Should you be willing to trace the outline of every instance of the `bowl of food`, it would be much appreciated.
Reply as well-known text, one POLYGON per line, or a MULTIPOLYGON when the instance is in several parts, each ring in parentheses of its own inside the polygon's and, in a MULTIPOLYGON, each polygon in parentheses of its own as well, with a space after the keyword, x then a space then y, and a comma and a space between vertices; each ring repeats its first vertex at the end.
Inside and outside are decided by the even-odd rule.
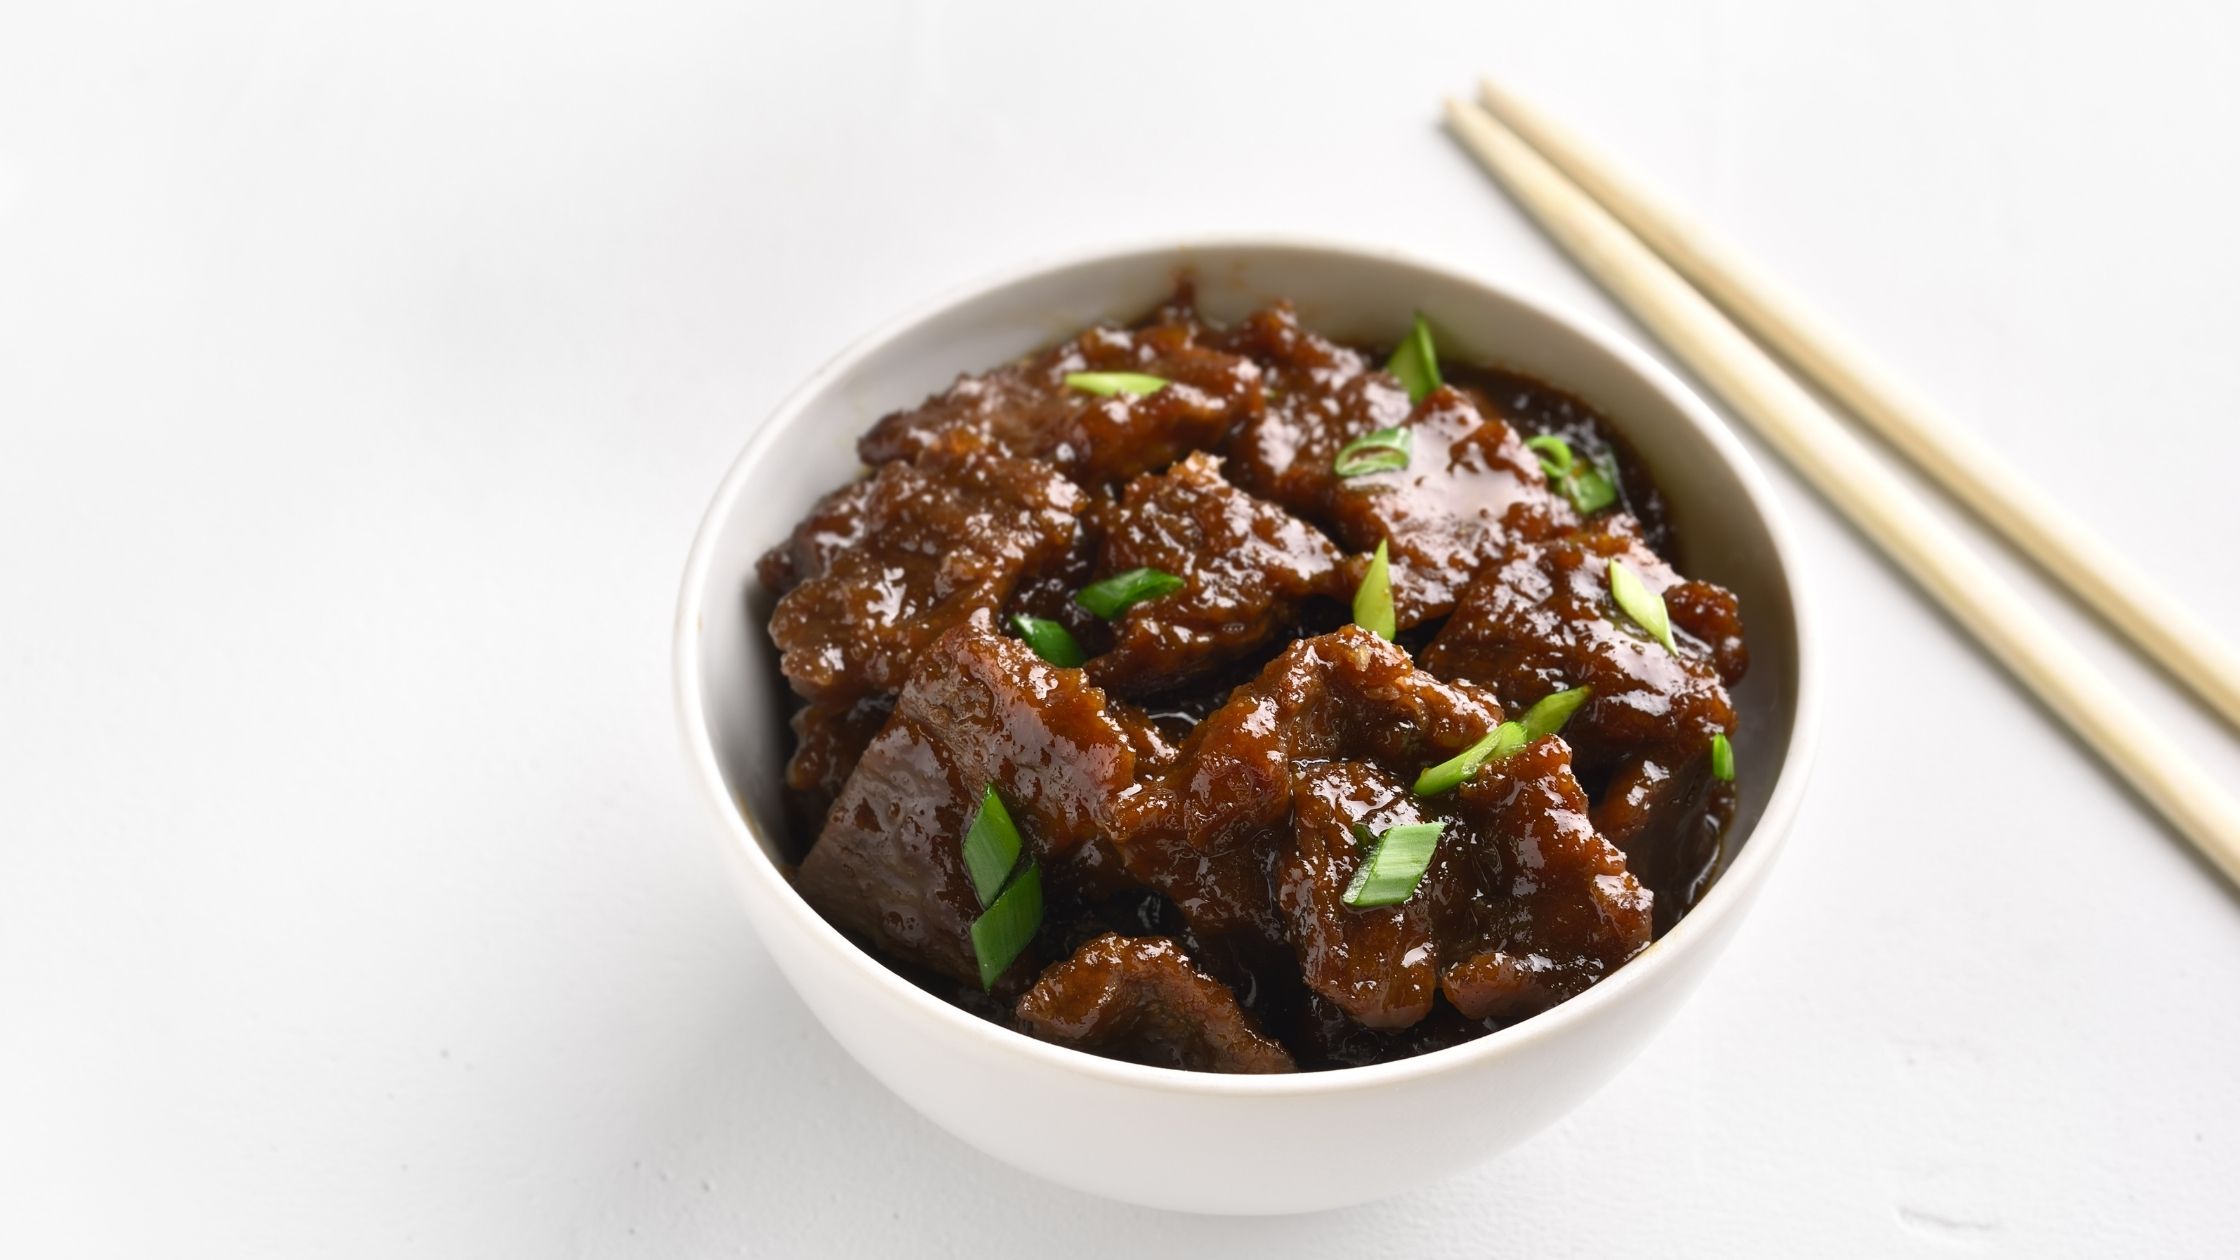
POLYGON ((956 1136, 1021 1169, 1095 1194, 1186 1211, 1269 1214, 1332 1207, 1404 1191, 1503 1150, 1559 1116, 1611 1076, 1692 991, 1758 894, 1789 830, 1810 760, 1812 708, 1793 549, 1752 459, 1691 391, 1623 338, 1482 278, 1378 249, 1235 239, 1108 250, 1041 265, 933 304, 865 337, 815 374, 755 431, 718 489, 690 554, 676 621, 675 680, 685 754, 714 805, 738 890, 769 953, 834 1039, 888 1087, 956 1136))

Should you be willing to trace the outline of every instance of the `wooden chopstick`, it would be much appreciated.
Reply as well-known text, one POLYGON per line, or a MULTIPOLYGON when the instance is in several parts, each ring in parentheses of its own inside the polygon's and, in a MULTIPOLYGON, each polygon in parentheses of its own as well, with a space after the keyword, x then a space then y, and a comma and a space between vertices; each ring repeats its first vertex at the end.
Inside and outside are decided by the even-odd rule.
POLYGON ((1466 147, 1595 279, 1941 605, 2233 883, 2240 887, 2240 808, 2206 771, 2069 644, 1952 530, 1935 519, 1912 489, 1742 331, 1659 257, 1493 115, 1469 102, 1449 100, 1447 124, 1466 147))
POLYGON ((2240 727, 2240 655, 2203 622, 2110 547, 2079 518, 2002 460, 1990 447, 1905 386, 1769 276, 1651 194, 1573 134, 1512 93, 1488 80, 1481 85, 1481 104, 1728 314, 2021 551, 2235 727, 2240 727))

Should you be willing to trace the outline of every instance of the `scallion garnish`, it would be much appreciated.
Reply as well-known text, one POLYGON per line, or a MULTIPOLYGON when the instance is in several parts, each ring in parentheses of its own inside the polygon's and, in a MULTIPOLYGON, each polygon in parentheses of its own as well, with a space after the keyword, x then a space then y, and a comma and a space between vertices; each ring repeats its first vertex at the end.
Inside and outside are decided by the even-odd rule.
POLYGON ((1519 721, 1528 742, 1549 735, 1558 733, 1576 710, 1591 696, 1592 687, 1583 685, 1554 693, 1533 704, 1519 721))
POLYGON ((1417 403, 1442 384, 1430 327, 1419 312, 1409 333, 1396 349, 1386 365, 1386 370, 1399 379, 1408 393, 1412 402, 1417 403))
POLYGON ((1443 821, 1397 825, 1386 830, 1368 851, 1342 895, 1343 903, 1352 908, 1369 908, 1402 904, 1414 894, 1446 825, 1443 821))
POLYGON ((1118 617, 1134 604, 1166 595, 1185 587, 1185 579, 1156 569, 1141 568, 1117 574, 1085 587, 1076 596, 1076 603, 1102 618, 1110 620, 1118 617))
POLYGON ((1590 515, 1614 504, 1617 499, 1617 491, 1611 478, 1593 464, 1583 464, 1564 483, 1564 491, 1580 513, 1590 515))
POLYGON ((1017 613, 1010 620, 1022 640, 1046 662, 1062 668, 1078 668, 1084 663, 1085 657, 1077 642, 1065 626, 1054 620, 1017 613))
POLYGON ((1486 762, 1505 758, 1520 749, 1528 740, 1526 729, 1519 722, 1504 722, 1455 757, 1422 771, 1412 789, 1416 796, 1438 795, 1456 789, 1486 762))
POLYGON ((1129 372, 1077 372, 1064 375, 1064 384, 1069 388, 1104 397, 1111 397, 1119 394, 1144 395, 1155 393, 1169 384, 1167 380, 1153 375, 1129 372))
POLYGON ((1677 656, 1678 651, 1664 602, 1659 594, 1649 588, 1639 575, 1614 556, 1608 563, 1609 585, 1613 599, 1622 611, 1654 639, 1677 656))
POLYGON ((1375 430, 1345 444, 1338 453, 1332 469, 1338 477, 1347 478, 1378 472, 1400 470, 1408 467, 1412 452, 1412 430, 1395 427, 1375 430))
POLYGON ((1017 864, 1022 848, 1022 840, 994 784, 985 786, 983 797, 962 842, 962 855, 979 901, 984 906, 990 905, 1017 864))
POLYGON ((1582 514, 1591 514, 1610 506, 1618 499, 1615 485, 1605 471, 1591 460, 1579 460, 1563 437, 1544 433, 1527 440, 1524 445, 1535 453, 1550 483, 1568 498, 1582 514))
POLYGON ((1558 435, 1544 434, 1527 439, 1524 445, 1535 453, 1548 479, 1557 483, 1569 477, 1575 466, 1575 456, 1567 441, 1558 435))
POLYGON ((1711 772, 1714 778, 1721 782, 1733 782, 1735 775, 1732 744, 1724 732, 1715 732, 1711 738, 1710 747, 1711 772))
POLYGON ((1039 927, 1044 910, 1038 866, 1031 860, 1015 872, 1025 846, 994 784, 988 784, 961 844, 961 852, 977 899, 985 910, 970 926, 970 935, 984 989, 991 987, 1031 941, 1039 927))
POLYGON ((1011 878, 969 930, 984 990, 990 989, 1032 941, 1043 918, 1043 892, 1037 864, 1030 861, 1011 878))
POLYGON ((1505 759, 1536 739, 1559 732, 1568 719, 1592 693, 1588 685, 1553 693, 1530 707, 1520 720, 1504 722, 1454 758, 1421 772, 1412 790, 1416 796, 1431 796, 1455 790, 1485 763, 1505 759))
POLYGON ((1353 601, 1353 621, 1389 642, 1396 636, 1396 615, 1390 589, 1388 543, 1380 541, 1353 601))

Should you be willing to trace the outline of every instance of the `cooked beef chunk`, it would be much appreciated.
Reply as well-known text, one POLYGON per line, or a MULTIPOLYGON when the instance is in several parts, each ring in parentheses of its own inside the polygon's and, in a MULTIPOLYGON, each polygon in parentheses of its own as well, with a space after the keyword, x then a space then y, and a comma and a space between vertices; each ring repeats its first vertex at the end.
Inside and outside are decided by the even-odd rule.
POLYGON ((1378 835, 1391 826, 1428 821, 1423 806, 1400 777, 1360 762, 1329 762, 1295 766, 1293 838, 1280 872, 1279 895, 1308 987, 1369 1028, 1388 1029, 1410 1026, 1429 1014, 1438 984, 1430 901, 1419 896, 1399 905, 1352 909, 1340 899, 1367 851, 1357 827, 1378 835))
MULTIPOLYGON (((1416 669, 1403 649, 1350 625, 1326 635, 1294 643, 1198 724, 1168 769, 1149 778, 1130 825, 1114 835, 1125 870, 1174 902, 1201 940, 1235 933, 1280 946, 1297 940, 1306 871, 1353 868, 1350 848, 1322 848, 1294 862, 1292 834, 1315 807, 1303 794, 1321 789, 1312 767, 1351 759, 1409 776, 1469 745, 1502 720, 1497 702, 1479 687, 1444 683, 1416 669)), ((1321 889, 1325 902, 1343 890, 1321 889)))
POLYGON ((917 464, 891 463, 878 470, 860 497, 837 505, 828 537, 844 534, 847 511, 860 515, 858 542, 822 558, 823 571, 808 577, 777 601, 769 632, 781 650, 781 668, 797 693, 828 709, 901 688, 914 660, 938 635, 977 612, 1000 607, 1023 575, 1063 562, 1075 538, 1083 494, 1047 464, 996 455, 962 444, 931 449, 917 464))
POLYGON ((1567 501, 1551 492, 1538 461, 1481 391, 1445 386, 1413 405, 1395 377, 1373 368, 1363 355, 1303 331, 1289 307, 1279 305, 1251 316, 1231 338, 1232 346, 1268 360, 1271 401, 1230 442, 1234 480, 1256 494, 1327 525, 1342 544, 1361 553, 1389 543, 1395 610, 1402 629, 1446 615, 1479 567, 1511 537, 1538 539, 1578 526, 1578 516, 1567 501), (1413 450, 1406 469, 1339 477, 1334 467, 1344 445, 1375 430, 1408 429, 1413 450))
POLYGON ((1376 369, 1362 352, 1327 340, 1303 328, 1289 303, 1278 303, 1249 316, 1227 336, 1227 347, 1265 364, 1268 397, 1265 409, 1244 423, 1229 443, 1230 477, 1252 493, 1315 520, 1325 518, 1337 480, 1332 467, 1340 449, 1355 437, 1404 423, 1414 407, 1399 380, 1376 369))
POLYGON ((1294 643, 1195 728, 1163 786, 1173 797, 1180 828, 1195 848, 1208 853, 1258 841, 1287 821, 1292 806, 1294 765, 1311 760, 1364 759, 1411 773, 1468 746, 1503 719, 1493 695, 1468 683, 1447 683, 1417 670, 1405 650, 1358 627, 1347 626, 1327 635, 1294 643))
POLYGON ((758 576, 764 588, 775 596, 782 596, 803 582, 826 574, 835 559, 861 543, 868 523, 867 506, 878 486, 876 479, 862 477, 824 496, 793 529, 787 540, 764 554, 758 561, 758 576))
POLYGON ((1050 666, 1019 641, 995 633, 981 620, 950 631, 928 649, 897 704, 897 717, 930 732, 942 745, 961 792, 977 802, 986 786, 995 784, 1034 852, 1058 854, 1114 829, 1135 796, 1135 742, 1108 708, 1105 696, 1078 670, 1050 666))
POLYGON ((1130 938, 1108 933, 1085 943, 1071 958, 1048 969, 1018 1003, 1015 1015, 1024 1029, 1043 1039, 1153 1066, 1239 1073, 1267 1073, 1295 1071, 1290 1053, 1258 1031, 1229 989, 1197 969, 1174 941, 1163 938, 1130 938))
POLYGON ((1720 840, 1731 821, 1736 803, 1733 787, 1710 777, 1708 758, 1692 756, 1677 764, 1669 764, 1659 754, 1635 756, 1620 764, 1591 813, 1596 830, 1626 854, 1629 869, 1655 894, 1656 928, 1661 934, 1694 904, 1707 884, 1718 857, 1720 840))
POLYGON ((1447 862, 1428 891, 1442 926, 1445 957, 1459 960, 1442 974, 1442 992, 1468 1017, 1514 1019, 1583 990, 1645 947, 1651 939, 1652 899, 1628 870, 1622 853, 1596 833, 1589 818, 1589 800, 1572 773, 1569 750, 1560 736, 1538 739, 1507 759, 1491 763, 1457 790, 1460 844, 1441 846, 1447 862))
POLYGON ((829 814, 822 833, 797 872, 796 885, 806 900, 833 924, 865 938, 884 953, 966 982, 976 982, 978 972, 968 930, 981 911, 958 845, 978 802, 978 792, 966 797, 936 738, 913 722, 896 717, 873 739, 829 814))
POLYGON ((794 713, 791 724, 796 737, 796 748, 787 765, 787 786, 798 794, 807 815, 821 820, 843 787, 868 744, 886 722, 893 709, 893 697, 879 695, 838 710, 806 706, 794 713))
POLYGON ((997 786, 1030 852, 1043 859, 1063 854, 1105 831, 1134 794, 1134 747, 1080 671, 1050 667, 1020 643, 993 633, 983 619, 952 630, 924 651, 888 722, 864 752, 797 875, 802 894, 827 918, 874 941, 881 949, 962 981, 978 978, 968 930, 980 911, 958 847, 987 786, 997 786))
POLYGON ((1109 711, 1113 719, 1120 727, 1136 754, 1138 773, 1146 773, 1169 765, 1178 757, 1178 749, 1154 717, 1145 710, 1123 701, 1115 699, 1109 701, 1109 711))
POLYGON ((1298 769, 1292 847, 1282 869, 1281 899, 1307 983, 1315 992, 1368 1028, 1405 1028, 1429 1015, 1437 991, 1470 1018, 1515 1018, 1585 987, 1648 943, 1652 900, 1627 871, 1624 856, 1595 833, 1561 739, 1549 737, 1483 768, 1452 795, 1417 798, 1404 778, 1362 763, 1322 763, 1298 769), (1396 906, 1352 908, 1341 897, 1376 836, 1397 825, 1439 821, 1445 827, 1415 896, 1396 906))
POLYGON ((1591 684, 1594 694, 1563 729, 1582 765, 1603 768, 1644 750, 1683 749, 1691 756, 1706 755, 1712 734, 1733 729, 1735 717, 1725 684, 1741 670, 1738 622, 1732 595, 1706 583, 1687 582, 1640 542, 1624 517, 1613 517, 1606 532, 1585 533, 1539 542, 1514 539, 1465 594, 1460 605, 1423 656, 1425 668, 1446 679, 1465 679, 1494 688, 1514 705, 1528 705, 1555 691, 1591 684), (1653 639, 1617 606, 1610 592, 1609 563, 1614 557, 1630 567, 1651 590, 1664 594, 1680 650, 1675 654, 1653 639))
MULTIPOLYGON (((1674 583, 1661 591, 1672 623, 1708 649, 1714 667, 1729 688, 1737 684, 1747 672, 1748 654, 1743 636, 1738 599, 1732 592, 1710 582, 1683 580, 1673 572, 1674 583)), ((1620 525, 1635 530, 1637 542, 1645 536, 1638 523, 1621 518, 1620 525)))
POLYGON ((1170 690, 1266 644, 1295 622, 1298 603, 1312 596, 1348 599, 1354 582, 1337 547, 1316 530, 1273 504, 1252 497, 1224 480, 1219 459, 1200 452, 1161 473, 1141 475, 1128 484, 1122 501, 1109 511, 1095 578, 1149 567, 1185 580, 1183 589, 1132 605, 1114 624, 1114 648, 1090 663, 1090 673, 1101 685, 1129 695, 1170 690))
POLYGON ((1148 796, 1116 847, 1121 868, 1133 879, 1170 899, 1200 940, 1239 935, 1272 945, 1284 941, 1284 927, 1271 892, 1271 872, 1278 855, 1271 846, 1237 846, 1211 853, 1194 846, 1172 793, 1156 792, 1148 796))
POLYGON ((1261 369, 1249 359, 1199 344, 1205 330, 1185 308, 1171 308, 1160 322, 1133 329, 1097 328, 1055 348, 983 374, 962 376, 950 389, 915 408, 886 415, 858 444, 866 463, 915 459, 961 432, 976 435, 1007 454, 1047 459, 1086 485, 1117 481, 1167 464, 1195 449, 1218 445, 1235 425, 1262 407, 1261 369), (1065 376, 1081 372, 1128 372, 1156 376, 1169 383, 1154 393, 1101 396, 1066 385, 1065 376))
POLYGON ((1575 527, 1579 518, 1568 502, 1551 492, 1537 460, 1510 426, 1497 417, 1484 414, 1459 390, 1444 386, 1425 397, 1403 427, 1413 436, 1408 468, 1338 479, 1329 504, 1333 530, 1350 548, 1371 551, 1381 539, 1389 543, 1394 612, 1402 629, 1447 615, 1478 570, 1511 539, 1538 540, 1575 527))

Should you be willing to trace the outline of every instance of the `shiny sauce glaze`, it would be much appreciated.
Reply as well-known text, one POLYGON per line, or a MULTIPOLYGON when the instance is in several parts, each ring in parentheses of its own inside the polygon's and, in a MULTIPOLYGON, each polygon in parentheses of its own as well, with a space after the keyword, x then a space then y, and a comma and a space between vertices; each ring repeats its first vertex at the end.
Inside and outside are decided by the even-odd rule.
POLYGON ((759 566, 797 742, 786 772, 800 844, 794 882, 813 907, 900 973, 959 1007, 1047 1041, 1131 1061, 1192 1070, 1278 1073, 1384 1062, 1462 1042, 1549 1008, 1604 978, 1684 914, 1712 878, 1736 801, 1726 747, 1747 655, 1735 597, 1674 568, 1677 544, 1651 476, 1598 414, 1568 394, 1513 374, 1446 364, 1436 385, 1371 351, 1318 336, 1280 301, 1226 327, 1199 317, 1187 286, 1135 326, 1092 329, 882 418, 858 444, 869 473, 831 492, 759 566), (1585 686, 1588 695, 1554 732, 1529 731, 1439 792, 1418 780, 1557 693, 1585 686), (1021 850, 1000 891, 965 855, 993 793, 1021 850), (1388 836, 1437 831, 1388 902, 1364 894, 1388 836), (1352 623, 1378 545, 1387 551, 1392 640, 1352 623), (1041 910, 995 955, 983 933, 1029 873, 1041 910), (1613 596, 1614 565, 1654 596, 1670 629, 1660 634, 1613 596), (1405 465, 1346 470, 1348 453, 1404 430, 1405 465), (1081 593, 1157 576, 1157 593, 1095 611, 1081 593), (1588 494, 1558 464, 1599 474, 1609 490, 1588 494))

